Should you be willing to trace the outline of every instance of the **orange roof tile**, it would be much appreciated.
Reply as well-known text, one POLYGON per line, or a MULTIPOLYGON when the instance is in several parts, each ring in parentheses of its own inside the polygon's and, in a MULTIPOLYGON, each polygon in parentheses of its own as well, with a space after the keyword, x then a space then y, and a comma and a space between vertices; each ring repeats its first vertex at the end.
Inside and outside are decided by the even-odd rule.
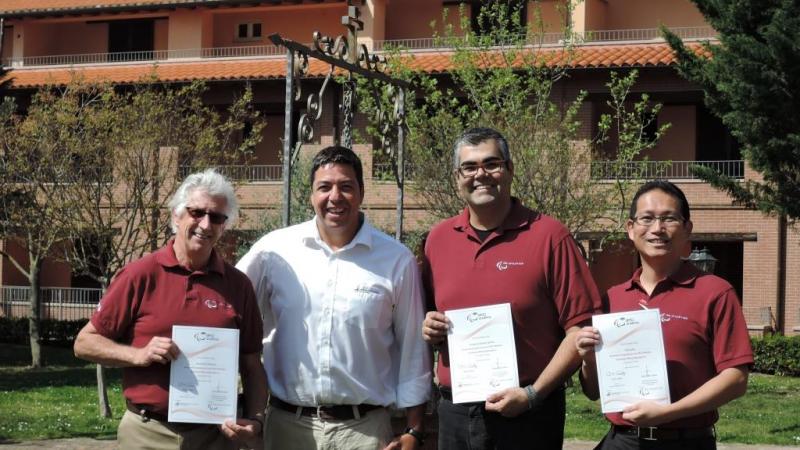
MULTIPOLYGON (((104 10, 122 10, 161 6, 169 7, 192 6, 204 4, 224 6, 227 0, 0 0, 0 15, 18 15, 52 13, 89 10, 100 12, 104 10)), ((245 0, 254 3, 260 3, 256 0, 245 0)), ((274 3, 282 0, 270 0, 274 3)), ((240 4, 243 2, 239 1, 232 3, 240 4)))
MULTIPOLYGON (((4 79, 10 80, 10 88, 33 88, 54 84, 67 84, 77 73, 90 81, 106 81, 119 84, 134 83, 152 74, 159 80, 165 82, 181 82, 199 79, 211 81, 257 79, 279 79, 286 76, 286 61, 281 58, 253 60, 224 60, 193 62, 164 62, 157 64, 136 64, 122 65, 25 69, 9 70, 4 79)), ((603 45, 578 47, 571 55, 562 49, 543 50, 538 56, 546 59, 549 65, 566 65, 573 68, 665 67, 674 63, 675 59, 671 50, 664 42, 655 44, 603 45)), ((432 74, 443 73, 453 68, 451 54, 440 52, 416 53, 410 61, 411 68, 432 74)), ((319 60, 311 59, 308 76, 319 77, 327 74, 328 66, 319 60)), ((696 51, 701 51, 701 46, 694 44, 689 45, 696 51)))

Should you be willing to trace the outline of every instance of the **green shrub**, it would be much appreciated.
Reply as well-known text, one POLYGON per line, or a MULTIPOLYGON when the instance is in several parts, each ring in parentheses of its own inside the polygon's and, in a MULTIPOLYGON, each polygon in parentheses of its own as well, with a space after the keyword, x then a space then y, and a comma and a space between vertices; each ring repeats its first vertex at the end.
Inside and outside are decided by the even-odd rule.
MULTIPOLYGON (((48 319, 40 321, 40 339, 43 344, 58 346, 71 346, 74 341, 75 337, 80 330, 89 320, 85 319, 68 321, 62 320, 52 320, 48 319)), ((27 318, 14 318, 0 317, 0 342, 4 343, 23 344, 29 344, 29 324, 27 318)))
POLYGON ((751 338, 751 341, 754 353, 754 371, 764 373, 785 376, 800 376, 800 336, 784 336, 777 335, 760 338, 751 338))

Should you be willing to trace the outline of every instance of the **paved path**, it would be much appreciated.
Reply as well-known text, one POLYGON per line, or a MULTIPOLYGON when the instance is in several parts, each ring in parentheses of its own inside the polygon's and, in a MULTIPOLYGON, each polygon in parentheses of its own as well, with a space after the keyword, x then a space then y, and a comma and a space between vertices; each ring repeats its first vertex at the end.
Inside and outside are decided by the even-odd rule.
MULTIPOLYGON (((77 438, 75 439, 62 439, 31 441, 27 441, 16 443, 0 443, 0 449, 5 450, 17 449, 22 450, 42 449, 53 450, 114 450, 116 447, 114 440, 97 440, 86 438, 77 438)), ((798 450, 800 447, 789 447, 762 445, 718 444, 718 450, 784 450, 793 449, 798 450)), ((590 450, 594 448, 595 442, 577 441, 565 441, 564 450, 590 450)))

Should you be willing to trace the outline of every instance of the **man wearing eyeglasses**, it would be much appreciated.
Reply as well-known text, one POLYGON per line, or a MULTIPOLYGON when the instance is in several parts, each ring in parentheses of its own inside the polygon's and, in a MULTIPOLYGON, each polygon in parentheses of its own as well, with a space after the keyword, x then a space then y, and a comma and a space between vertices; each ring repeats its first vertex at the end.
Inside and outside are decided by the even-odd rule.
MULTIPOLYGON (((699 271, 693 264, 682 259, 688 253, 692 228, 689 205, 684 193, 669 181, 656 180, 644 184, 634 196, 626 226, 628 235, 640 256, 641 266, 628 281, 608 289, 607 306, 611 313, 656 308, 660 310, 666 355, 671 404, 663 405, 650 401, 642 401, 629 406, 621 413, 606 414, 612 427, 598 447, 602 449, 716 449, 716 440, 713 426, 718 419, 717 408, 744 394, 746 390, 749 368, 753 359, 748 333, 737 295, 732 286, 721 278, 699 271)), ((591 400, 599 397, 594 349, 602 340, 596 328, 586 326, 578 334, 576 341, 577 349, 582 358, 581 381, 585 393, 591 400)))
POLYGON ((233 187, 223 176, 212 170, 187 176, 170 201, 172 227, 175 237, 159 250, 127 265, 119 272, 105 294, 88 324, 79 333, 73 346, 77 357, 107 366, 123 368, 123 392, 128 406, 118 428, 118 445, 121 450, 152 448, 239 449, 240 443, 259 444, 266 403, 266 377, 261 362, 262 322, 252 285, 245 275, 223 260, 213 248, 228 225, 236 220, 238 209, 233 187), (223 426, 168 422, 170 363, 178 357, 180 350, 171 339, 173 324, 240 329, 239 366, 244 393, 244 418, 226 422, 223 426))
POLYGON ((442 399, 439 405, 439 450, 562 448, 565 413, 564 383, 580 364, 573 339, 576 332, 601 306, 600 297, 584 259, 568 230, 556 220, 527 208, 511 195, 514 168, 506 139, 496 129, 474 128, 464 132, 454 145, 454 175, 459 195, 467 205, 462 213, 435 226, 429 234, 424 252, 423 273, 429 309, 422 327, 423 339, 439 348, 438 379, 442 399), (449 325, 443 311, 481 306, 511 303, 520 386, 496 392, 480 403, 454 404, 446 339, 449 325))

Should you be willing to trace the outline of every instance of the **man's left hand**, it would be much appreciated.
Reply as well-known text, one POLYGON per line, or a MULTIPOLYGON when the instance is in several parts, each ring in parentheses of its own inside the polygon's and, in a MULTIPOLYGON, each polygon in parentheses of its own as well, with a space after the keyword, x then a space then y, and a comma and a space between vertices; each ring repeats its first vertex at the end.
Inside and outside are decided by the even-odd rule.
POLYGON ((394 438, 383 450, 415 450, 420 448, 418 440, 413 436, 409 434, 405 433, 394 438))
POLYGON ((651 401, 643 401, 626 407, 623 411, 622 418, 631 422, 638 426, 657 426, 669 421, 667 416, 668 412, 668 406, 651 401))
POLYGON ((527 394, 524 388, 509 388, 488 396, 485 405, 485 410, 500 413, 502 416, 511 418, 515 417, 528 410, 528 399, 527 394))
POLYGON ((261 436, 261 426, 260 422, 253 420, 240 418, 235 421, 228 420, 220 426, 221 431, 227 438, 236 442, 242 443, 252 448, 261 448, 262 443, 261 436))

